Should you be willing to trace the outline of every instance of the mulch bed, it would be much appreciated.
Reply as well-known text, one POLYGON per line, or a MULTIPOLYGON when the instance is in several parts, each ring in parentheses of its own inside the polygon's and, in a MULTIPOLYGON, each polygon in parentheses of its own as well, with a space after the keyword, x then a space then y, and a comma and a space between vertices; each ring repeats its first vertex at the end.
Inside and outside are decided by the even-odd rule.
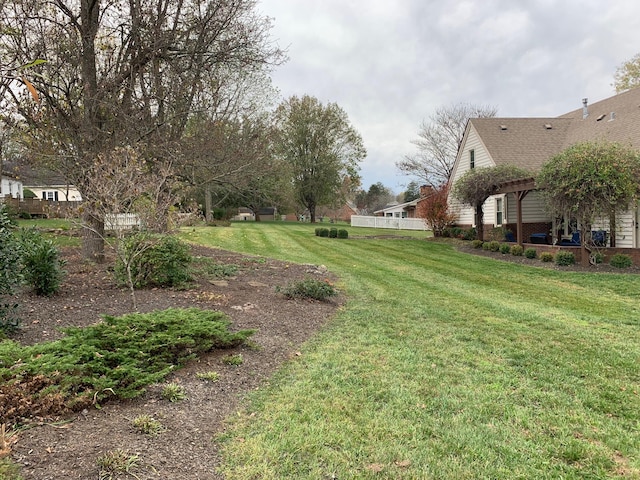
MULTIPOLYGON (((238 265, 239 269, 237 276, 221 282, 200 277, 189 289, 151 289, 136 291, 138 312, 193 307, 223 311, 232 320, 232 330, 257 329, 251 339, 255 346, 211 352, 172 374, 167 380, 183 385, 187 399, 173 404, 161 397, 162 385, 152 385, 142 397, 129 401, 111 401, 99 408, 92 406, 71 414, 55 414, 55 407, 47 414, 22 419, 27 428, 20 431, 12 452, 13 460, 21 465, 24 479, 96 479, 99 475, 97 459, 104 454, 119 449, 138 457, 132 476, 124 474, 112 478, 164 479, 217 479, 216 467, 220 459, 215 437, 224 431, 225 420, 242 406, 243 399, 253 390, 265 384, 276 369, 289 359, 299 356, 300 345, 325 325, 342 302, 341 298, 326 302, 286 299, 275 289, 310 276, 334 280, 328 272, 316 266, 291 264, 196 246, 192 253, 197 257, 213 257, 218 263, 238 265), (131 421, 144 413, 161 422, 166 429, 153 437, 136 432, 131 421), (239 366, 226 365, 221 358, 231 353, 242 355, 243 361, 239 366), (210 382, 197 378, 196 373, 219 372, 218 382, 210 382)), ((74 326, 81 327, 99 322, 104 314, 117 316, 131 312, 132 304, 129 291, 115 285, 108 263, 99 265, 82 261, 76 248, 63 249, 67 273, 59 294, 51 298, 38 297, 26 291, 17 296, 24 327, 10 338, 26 345, 61 338, 60 327, 74 326)))

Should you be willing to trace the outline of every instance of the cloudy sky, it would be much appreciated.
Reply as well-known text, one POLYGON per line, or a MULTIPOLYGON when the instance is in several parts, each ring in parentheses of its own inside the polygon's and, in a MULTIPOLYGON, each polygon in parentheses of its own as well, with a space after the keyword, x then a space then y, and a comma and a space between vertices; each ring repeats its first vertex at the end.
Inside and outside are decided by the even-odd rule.
POLYGON ((411 140, 416 138, 420 123, 440 107, 463 102, 495 106, 499 116, 556 116, 580 108, 584 97, 591 103, 614 95, 613 76, 617 67, 640 51, 640 2, 634 0, 259 0, 258 11, 274 20, 272 38, 288 51, 289 61, 275 70, 272 79, 283 97, 308 94, 325 103, 334 101, 346 111, 352 124, 362 136, 369 155, 361 166, 364 189, 379 181, 397 193, 412 179, 400 173, 394 164, 405 155, 415 152, 411 140))

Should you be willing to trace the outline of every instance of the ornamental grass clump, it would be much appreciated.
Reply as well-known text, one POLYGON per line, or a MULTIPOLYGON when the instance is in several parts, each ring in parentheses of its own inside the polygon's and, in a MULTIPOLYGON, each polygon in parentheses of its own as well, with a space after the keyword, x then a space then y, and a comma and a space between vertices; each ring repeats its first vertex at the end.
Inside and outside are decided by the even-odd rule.
POLYGON ((293 299, 310 299, 322 301, 338 294, 334 286, 328 280, 319 280, 311 278, 307 278, 297 282, 291 283, 284 287, 276 287, 276 291, 283 294, 286 298, 293 299))

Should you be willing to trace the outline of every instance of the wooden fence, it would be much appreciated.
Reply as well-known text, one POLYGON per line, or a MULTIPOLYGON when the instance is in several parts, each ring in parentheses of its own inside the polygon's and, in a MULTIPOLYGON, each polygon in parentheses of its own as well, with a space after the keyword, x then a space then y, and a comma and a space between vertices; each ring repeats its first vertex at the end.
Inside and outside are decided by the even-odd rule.
POLYGON ((351 226, 356 227, 385 228, 383 229, 412 230, 428 230, 426 223, 423 219, 415 218, 382 217, 380 216, 361 216, 351 215, 351 226))
POLYGON ((0 200, 9 206, 13 210, 20 214, 27 214, 33 217, 50 218, 64 218, 77 216, 77 210, 81 203, 78 201, 60 201, 44 200, 37 198, 29 198, 21 199, 9 197, 5 197, 0 200))

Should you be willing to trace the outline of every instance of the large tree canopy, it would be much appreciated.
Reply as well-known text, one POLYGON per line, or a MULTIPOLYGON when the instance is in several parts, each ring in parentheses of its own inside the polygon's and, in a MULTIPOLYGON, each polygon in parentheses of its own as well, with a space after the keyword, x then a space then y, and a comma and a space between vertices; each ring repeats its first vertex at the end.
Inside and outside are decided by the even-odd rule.
MULTIPOLYGON (((554 157, 542 167, 535 183, 540 189, 552 214, 559 216, 568 215, 577 219, 581 226, 583 246, 588 244, 592 224, 596 217, 610 218, 612 233, 615 229, 615 213, 625 209, 640 196, 640 154, 637 150, 617 143, 607 142, 586 142, 573 145, 554 157)), ((584 254, 583 261, 587 261, 584 254)))
POLYGON ((180 142, 189 118, 196 111, 233 108, 236 85, 282 59, 282 52, 269 40, 270 21, 256 14, 254 0, 199 1, 195 0, 141 0, 137 2, 89 0, 17 0, 0 4, 0 20, 3 30, 0 58, 15 63, 3 80, 10 83, 3 104, 7 117, 23 119, 31 154, 63 174, 79 188, 86 201, 86 212, 93 213, 92 205, 99 201, 85 183, 85 171, 98 155, 107 155, 119 146, 132 146, 147 160, 158 158, 163 162, 181 160, 180 142), (18 67, 34 63, 38 63, 28 70, 29 81, 18 67), (24 94, 24 84, 28 87, 32 98, 24 94))
POLYGON ((530 177, 531 173, 518 167, 511 165, 500 165, 493 167, 475 168, 469 170, 461 177, 456 182, 453 187, 453 196, 463 203, 475 208, 476 212, 477 232, 478 239, 483 240, 484 236, 484 219, 483 204, 488 198, 497 193, 501 184, 508 181, 516 179, 530 177))
POLYGON ((459 146, 462 140, 467 123, 470 118, 495 116, 498 111, 495 107, 462 103, 438 108, 428 121, 423 121, 418 132, 418 139, 412 141, 418 151, 414 154, 405 156, 403 160, 395 163, 399 170, 405 174, 417 177, 422 182, 433 187, 440 187, 448 182, 452 173, 459 146))
POLYGON ((276 150, 281 157, 289 163, 293 177, 293 189, 300 204, 309 210, 311 222, 315 222, 317 205, 334 205, 342 193, 346 178, 350 179, 350 184, 357 184, 359 163, 366 155, 361 136, 350 124, 346 112, 334 103, 324 105, 316 98, 309 96, 298 97, 293 96, 279 106, 276 113, 278 136, 276 150))
POLYGON ((625 62, 617 68, 614 77, 614 86, 617 93, 623 92, 640 86, 640 53, 629 60, 625 62))

